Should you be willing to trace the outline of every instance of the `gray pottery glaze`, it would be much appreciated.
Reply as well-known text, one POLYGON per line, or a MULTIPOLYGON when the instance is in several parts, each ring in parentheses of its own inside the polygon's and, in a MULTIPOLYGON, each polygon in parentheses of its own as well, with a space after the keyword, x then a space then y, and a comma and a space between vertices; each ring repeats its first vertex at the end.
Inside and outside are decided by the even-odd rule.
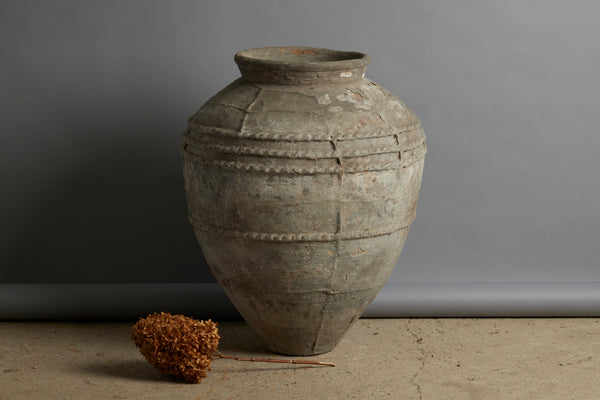
POLYGON ((242 76, 209 100, 189 119, 182 150, 186 191, 191 221, 205 257, 216 279, 244 318, 275 352, 293 355, 312 355, 330 351, 378 293, 390 275, 398 259, 415 212, 426 150, 425 137, 418 119, 397 97, 363 76, 370 57, 361 53, 312 48, 285 47, 252 49, 240 52, 234 57, 242 76))

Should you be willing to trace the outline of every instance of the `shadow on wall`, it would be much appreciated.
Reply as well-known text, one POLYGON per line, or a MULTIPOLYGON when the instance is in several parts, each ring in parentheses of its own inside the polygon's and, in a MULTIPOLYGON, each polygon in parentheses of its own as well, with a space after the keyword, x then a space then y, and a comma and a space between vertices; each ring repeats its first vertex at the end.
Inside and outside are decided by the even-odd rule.
POLYGON ((188 221, 178 144, 179 136, 172 138, 173 146, 153 144, 142 135, 133 138, 130 132, 129 137, 113 135, 108 140, 96 133, 86 144, 87 150, 67 173, 47 175, 49 182, 42 191, 21 206, 18 226, 13 226, 5 257, 6 263, 2 278, 3 283, 140 282, 214 282, 194 236, 193 230, 188 221))

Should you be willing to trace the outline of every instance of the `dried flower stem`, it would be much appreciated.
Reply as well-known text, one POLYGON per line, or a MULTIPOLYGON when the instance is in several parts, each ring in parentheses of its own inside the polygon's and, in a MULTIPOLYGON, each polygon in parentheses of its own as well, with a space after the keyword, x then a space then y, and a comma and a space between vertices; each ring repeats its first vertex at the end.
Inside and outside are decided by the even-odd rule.
POLYGON ((283 363, 300 364, 318 365, 335 367, 335 364, 316 361, 310 360, 300 360, 278 359, 270 359, 256 358, 240 357, 223 355, 222 353, 215 349, 218 358, 230 359, 240 361, 263 362, 283 363))

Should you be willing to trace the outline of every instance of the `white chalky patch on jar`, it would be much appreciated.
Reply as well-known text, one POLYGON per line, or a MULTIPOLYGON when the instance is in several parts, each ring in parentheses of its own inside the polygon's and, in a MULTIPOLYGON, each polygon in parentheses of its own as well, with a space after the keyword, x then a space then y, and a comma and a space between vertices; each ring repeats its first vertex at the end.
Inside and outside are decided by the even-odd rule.
POLYGON ((345 90, 347 91, 343 94, 336 96, 337 99, 341 101, 348 102, 352 103, 355 107, 368 110, 373 107, 373 102, 369 99, 365 98, 360 94, 351 90, 345 90))
POLYGON ((395 111, 397 117, 402 118, 406 117, 407 115, 407 111, 405 106, 400 102, 395 100, 391 100, 388 104, 388 108, 394 111, 395 111))
POLYGON ((321 96, 317 96, 317 100, 320 105, 329 105, 331 102, 331 98, 330 100, 329 94, 325 94, 321 96))
POLYGON ((383 93, 379 87, 375 85, 371 84, 361 86, 361 90, 365 91, 369 96, 370 97, 374 99, 382 99, 385 97, 383 93))

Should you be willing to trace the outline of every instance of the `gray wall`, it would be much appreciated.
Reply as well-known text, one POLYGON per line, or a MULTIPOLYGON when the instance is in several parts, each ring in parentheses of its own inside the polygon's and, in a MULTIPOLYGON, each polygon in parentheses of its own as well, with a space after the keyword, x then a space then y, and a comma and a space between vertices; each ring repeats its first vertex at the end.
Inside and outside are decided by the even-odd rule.
POLYGON ((398 283, 600 282, 600 134, 600 42, 600 3, 595 1, 384 1, 289 0, 269 1, 51 1, 2 1, 0 11, 0 283, 144 283, 213 282, 187 222, 178 145, 188 117, 213 94, 238 76, 232 55, 240 49, 272 45, 305 45, 367 52, 373 58, 366 75, 402 98, 423 121, 429 149, 417 217, 391 281, 398 283))

